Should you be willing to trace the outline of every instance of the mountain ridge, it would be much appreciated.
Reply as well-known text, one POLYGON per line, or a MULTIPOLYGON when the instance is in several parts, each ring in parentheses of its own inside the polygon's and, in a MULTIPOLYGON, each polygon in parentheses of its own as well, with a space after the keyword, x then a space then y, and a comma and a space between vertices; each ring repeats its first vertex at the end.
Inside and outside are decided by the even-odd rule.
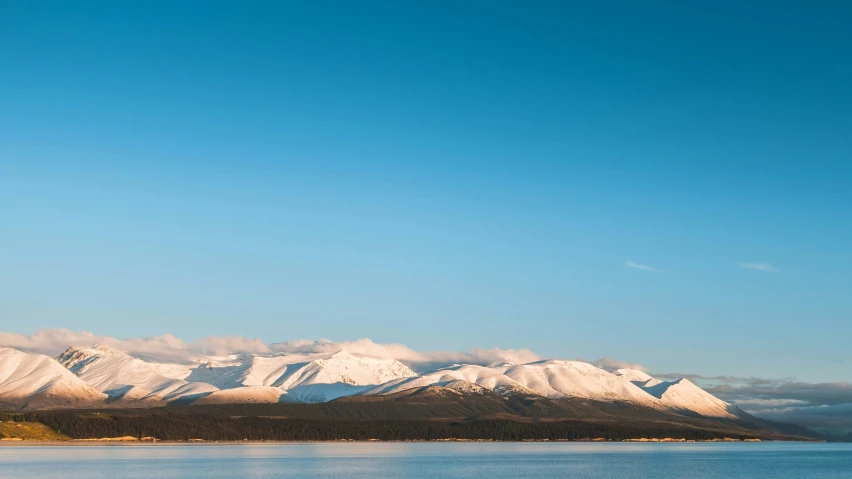
POLYGON ((736 423, 764 427, 762 422, 712 395, 686 379, 662 381, 636 369, 621 369, 611 372, 582 361, 562 360, 539 360, 527 363, 457 364, 418 373, 400 361, 341 350, 321 353, 291 354, 280 352, 197 356, 182 362, 161 361, 105 346, 68 348, 55 359, 10 348, 0 348, 0 377, 0 407, 11 410, 115 410, 173 408, 192 410, 231 408, 290 414, 306 414, 308 418, 328 418, 425 419, 432 417, 528 420, 589 419, 626 421, 642 418, 665 421, 709 422, 713 427, 736 423))
POLYGON ((626 425, 642 421, 710 431, 741 434, 758 433, 770 438, 785 434, 808 438, 808 431, 757 419, 712 395, 687 379, 662 381, 636 369, 621 369, 611 372, 582 361, 541 360, 520 364, 457 364, 418 373, 396 359, 369 356, 343 350, 308 354, 266 353, 199 356, 183 362, 165 362, 103 346, 90 348, 70 347, 56 358, 0 347, 0 409, 23 411, 50 411, 54 410, 91 411, 172 410, 192 414, 229 411, 233 416, 286 417, 308 420, 384 421, 435 420, 468 421, 599 421, 626 425))
MULTIPOLYGON (((578 398, 599 401, 623 402, 661 410, 670 409, 710 417, 735 417, 738 413, 731 405, 709 394, 688 380, 660 381, 641 371, 626 369, 610 372, 581 361, 548 359, 521 364, 456 364, 418 374, 401 362, 394 359, 373 357, 342 350, 325 353, 303 354, 268 353, 262 354, 243 353, 220 356, 198 356, 185 363, 170 363, 137 356, 106 346, 70 347, 54 360, 45 356, 13 350, 18 361, 37 362, 40 366, 29 371, 28 384, 40 381, 38 369, 57 371, 59 367, 71 374, 64 379, 75 383, 89 400, 103 397, 92 393, 90 388, 105 396, 103 404, 118 407, 157 407, 176 401, 180 404, 238 402, 289 402, 304 403, 325 402, 349 396, 381 396, 429 386, 446 387, 468 393, 490 391, 502 395, 536 395, 548 398, 578 398)), ((38 407, 38 401, 22 403, 21 399, 39 396, 38 388, 25 389, 0 381, 5 390, 0 398, 23 409, 38 407)), ((51 401, 44 401, 42 407, 51 407, 51 401)))

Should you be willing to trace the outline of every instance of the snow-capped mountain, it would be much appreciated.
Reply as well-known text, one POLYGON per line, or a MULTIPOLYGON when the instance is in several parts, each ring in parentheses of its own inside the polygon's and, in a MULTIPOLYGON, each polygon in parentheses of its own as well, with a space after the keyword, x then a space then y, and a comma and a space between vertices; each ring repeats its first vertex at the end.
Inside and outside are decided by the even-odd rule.
POLYGON ((489 367, 473 365, 457 365, 414 377, 394 380, 367 391, 363 394, 391 394, 414 388, 429 386, 447 386, 454 383, 453 389, 458 389, 458 382, 465 382, 497 393, 530 393, 550 398, 581 398, 609 402, 618 401, 658 409, 675 411, 711 417, 735 417, 735 407, 713 396, 685 378, 670 382, 660 381, 641 371, 624 369, 611 373, 587 363, 576 361, 547 360, 520 365, 504 365, 489 367))
POLYGON ((83 407, 101 404, 106 399, 106 395, 96 390, 48 356, 27 353, 10 348, 0 347, 0 406, 16 409, 29 408, 33 409, 83 407))
POLYGON ((660 381, 641 371, 629 369, 619 369, 616 374, 628 380, 656 399, 665 406, 673 409, 686 411, 710 417, 736 417, 739 410, 727 402, 723 401, 708 393, 687 379, 683 378, 673 381, 660 381))
POLYGON ((201 396, 219 389, 207 383, 186 381, 192 370, 191 365, 172 364, 146 361, 123 352, 102 346, 94 348, 69 348, 57 358, 60 364, 91 386, 107 395, 110 401, 121 400, 124 404, 135 401, 144 402, 169 401, 187 396, 201 396))
POLYGON ((708 393, 688 380, 660 381, 641 371, 626 369, 610 372, 581 361, 548 360, 519 364, 497 364, 489 366, 460 364, 418 374, 400 361, 353 353, 346 350, 324 353, 298 354, 273 353, 191 357, 182 363, 164 362, 106 347, 69 348, 56 359, 5 348, 0 349, 0 404, 18 408, 88 407, 145 407, 180 404, 274 403, 281 402, 310 403, 325 402, 346 396, 384 396, 424 387, 442 387, 464 394, 475 394, 490 391, 506 397, 520 394, 556 398, 574 398, 607 402, 619 402, 676 413, 721 418, 735 418, 738 410, 708 393))
POLYGON ((687 379, 681 379, 670 382, 661 382, 656 385, 643 388, 647 392, 660 400, 665 405, 674 409, 688 411, 711 417, 735 417, 738 410, 727 402, 723 401, 708 393, 687 379))
POLYGON ((329 354, 300 355, 270 354, 259 355, 247 354, 195 358, 194 362, 185 364, 165 363, 137 357, 109 348, 100 346, 95 348, 70 348, 59 356, 58 362, 91 386, 107 395, 110 401, 123 406, 142 405, 179 400, 183 403, 204 398, 203 403, 230 402, 324 402, 343 396, 357 394, 365 389, 392 380, 416 375, 411 369, 396 360, 371 358, 342 351, 329 354))
POLYGON ((504 365, 492 367, 473 365, 456 365, 416 377, 396 380, 370 390, 367 394, 387 394, 412 388, 433 385, 440 385, 459 380, 466 381, 495 392, 513 391, 528 392, 551 398, 562 397, 575 397, 606 401, 627 401, 639 404, 651 405, 655 403, 654 398, 637 386, 621 377, 584 362, 574 361, 548 360, 519 365, 504 365))
POLYGON ((663 382, 652 377, 643 371, 632 369, 626 369, 617 369, 614 373, 615 374, 624 378, 636 385, 643 388, 657 385, 663 382))

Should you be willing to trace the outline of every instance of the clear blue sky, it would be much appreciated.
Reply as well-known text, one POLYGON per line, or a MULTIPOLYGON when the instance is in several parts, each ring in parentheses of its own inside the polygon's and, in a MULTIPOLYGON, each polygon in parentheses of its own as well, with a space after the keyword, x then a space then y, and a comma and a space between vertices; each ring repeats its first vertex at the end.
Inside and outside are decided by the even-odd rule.
POLYGON ((238 334, 272 340, 369 337, 425 350, 525 346, 545 356, 590 359, 608 355, 666 371, 850 381, 852 322, 852 52, 851 7, 843 2, 703 2, 470 2, 3 2, 0 15, 0 330, 24 333, 57 326, 121 337, 173 333, 188 340, 210 335, 238 334), (746 269, 740 263, 769 263, 780 273, 746 269), (658 271, 627 267, 630 260, 658 271))

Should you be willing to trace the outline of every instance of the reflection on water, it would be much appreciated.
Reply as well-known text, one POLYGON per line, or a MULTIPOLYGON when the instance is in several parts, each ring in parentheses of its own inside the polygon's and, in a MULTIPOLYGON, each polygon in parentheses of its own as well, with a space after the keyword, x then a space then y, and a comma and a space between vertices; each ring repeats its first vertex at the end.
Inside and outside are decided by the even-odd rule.
POLYGON ((310 443, 306 444, 188 445, 111 445, 31 446, 20 444, 0 446, 0 479, 59 478, 197 479, 202 478, 334 478, 357 477, 386 478, 596 478, 605 479, 660 478, 716 479, 738 477, 753 479, 814 479, 852 478, 852 444, 764 443, 689 443, 685 444, 587 443, 310 443))

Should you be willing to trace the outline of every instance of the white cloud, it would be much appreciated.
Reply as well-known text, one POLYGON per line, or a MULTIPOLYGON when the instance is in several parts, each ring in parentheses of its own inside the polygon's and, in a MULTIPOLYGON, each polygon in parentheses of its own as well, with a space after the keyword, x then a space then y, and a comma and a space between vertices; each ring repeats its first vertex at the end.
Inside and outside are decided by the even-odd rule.
POLYGON ((740 263, 739 266, 744 269, 756 270, 757 271, 776 273, 780 273, 780 270, 769 263, 761 262, 749 262, 747 263, 740 263))
POLYGON ((640 364, 614 359, 609 357, 605 357, 594 361, 590 361, 590 364, 611 372, 620 369, 632 369, 641 371, 645 371, 648 369, 640 364))
POLYGON ((0 345, 12 347, 24 351, 56 356, 71 345, 89 345, 98 344, 109 338, 100 336, 96 336, 89 332, 76 332, 64 329, 48 329, 46 330, 41 330, 32 335, 24 335, 12 333, 0 332, 0 345))
POLYGON ((0 345, 55 357, 71 346, 82 347, 106 346, 132 354, 162 361, 192 362, 202 355, 221 355, 235 353, 280 353, 301 354, 330 353, 346 350, 352 353, 384 358, 394 358, 420 370, 460 363, 488 365, 494 363, 522 364, 542 359, 529 349, 474 348, 467 351, 446 351, 420 352, 398 343, 380 344, 366 338, 349 341, 336 342, 325 339, 319 340, 299 340, 275 343, 268 346, 260 339, 240 336, 213 336, 189 343, 169 334, 145 338, 118 339, 89 332, 63 329, 44 329, 30 335, 0 332, 0 345))
POLYGON ((488 349, 474 348, 464 352, 454 352, 448 351, 427 353, 426 355, 429 359, 428 363, 434 365, 459 363, 460 364, 476 364, 480 365, 501 364, 523 364, 540 360, 542 358, 529 349, 510 349, 492 348, 488 349))
POLYGON ((625 261, 625 266, 629 268, 641 270, 651 272, 659 272, 660 270, 647 265, 637 263, 633 261, 625 261))
POLYGON ((366 338, 350 341, 334 342, 326 339, 318 340, 300 340, 270 344, 270 351, 298 354, 326 353, 344 350, 352 353, 384 358, 394 358, 410 366, 416 370, 424 370, 458 363, 486 365, 496 363, 521 364, 539 360, 541 358, 529 349, 505 349, 495 348, 487 349, 475 348, 464 352, 450 351, 418 352, 405 345, 397 343, 381 344, 366 338))
POLYGON ((0 332, 0 346, 6 346, 21 350, 55 357, 71 346, 78 347, 92 347, 102 345, 139 356, 144 356, 163 361, 186 362, 201 354, 224 354, 236 352, 267 352, 269 348, 259 339, 248 339, 241 336, 219 337, 208 337, 190 344, 173 335, 167 334, 145 338, 118 339, 106 336, 96 335, 90 332, 61 329, 44 329, 30 335, 0 332))
MULTIPOLYGON (((421 372, 454 364, 473 364, 485 366, 495 364, 524 364, 544 359, 530 349, 474 348, 464 351, 439 351, 421 352, 399 343, 377 343, 367 338, 337 342, 326 339, 316 340, 298 340, 266 344, 260 339, 237 336, 212 336, 192 342, 187 342, 170 334, 144 338, 119 339, 94 334, 90 332, 61 329, 45 329, 30 335, 0 332, 0 345, 56 357, 70 346, 81 347, 107 346, 136 356, 171 362, 195 362, 205 355, 222 355, 236 353, 261 353, 312 354, 334 353, 342 350, 367 356, 396 359, 421 372)), ((621 368, 645 370, 642 365, 606 357, 590 363, 610 371, 621 368)))
POLYGON ((202 339, 193 343, 193 348, 207 354, 222 355, 238 352, 257 353, 266 353, 270 351, 269 347, 259 338, 247 338, 240 335, 236 336, 213 336, 202 339))
POLYGON ((294 354, 332 353, 343 350, 356 354, 360 354, 383 358, 393 358, 403 361, 411 361, 416 362, 424 360, 425 355, 411 349, 405 345, 396 343, 384 344, 376 343, 369 339, 364 338, 351 341, 335 342, 327 339, 311 340, 306 339, 275 343, 270 344, 270 351, 294 354))
POLYGON ((96 335, 90 332, 61 329, 43 329, 31 335, 24 335, 0 332, 0 345, 13 347, 25 351, 55 356, 71 346, 86 347, 101 345, 141 354, 155 354, 159 356, 172 356, 176 353, 188 349, 187 343, 172 335, 168 334, 147 338, 136 338, 121 340, 105 336, 96 335))

